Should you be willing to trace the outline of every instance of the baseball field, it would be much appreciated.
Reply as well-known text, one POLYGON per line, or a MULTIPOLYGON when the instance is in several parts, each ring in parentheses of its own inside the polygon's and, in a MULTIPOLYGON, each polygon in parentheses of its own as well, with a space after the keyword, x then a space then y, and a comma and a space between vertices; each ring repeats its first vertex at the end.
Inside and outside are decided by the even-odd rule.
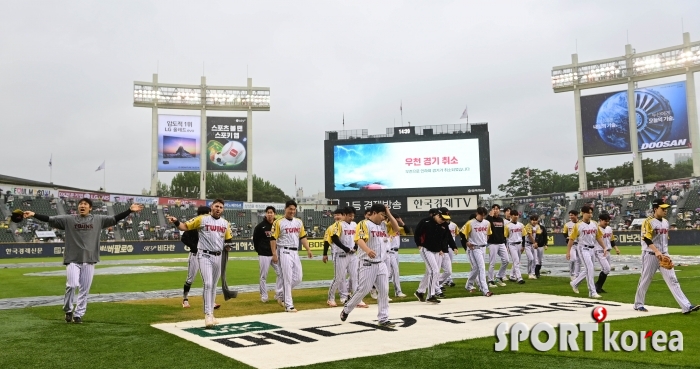
MULTIPOLYGON (((0 362, 4 368, 241 368, 249 366, 219 353, 153 327, 156 323, 175 323, 203 318, 201 295, 190 295, 191 309, 182 309, 181 298, 159 298, 112 302, 89 302, 83 324, 66 324, 60 305, 0 309, 0 343, 0 362)), ((494 336, 446 343, 426 348, 317 364, 306 367, 381 368, 505 368, 641 368, 700 367, 700 311, 686 315, 675 313, 613 321, 614 330, 683 332, 683 352, 655 352, 651 350, 630 352, 606 352, 602 350, 601 335, 594 335, 594 350, 590 352, 538 352, 523 343, 519 351, 494 352, 494 336)), ((40 265, 36 263, 60 263, 60 258, 2 260, 0 300, 62 296, 65 284, 64 267, 54 264, 40 265), (54 275, 27 275, 54 271, 54 275)), ((178 289, 182 287, 187 271, 179 270, 148 273, 95 275, 90 295, 114 294, 178 289)), ((586 298, 585 285, 581 285, 582 295, 574 295, 566 277, 544 276, 521 285, 511 283, 493 290, 495 296, 519 292, 586 298)), ((261 304, 258 292, 248 292, 226 302, 220 294, 216 299, 222 306, 216 313, 217 318, 278 313, 284 310, 273 301, 261 304)), ((639 274, 618 275, 613 271, 607 281, 601 302, 633 303, 639 274)), ((232 286, 258 284, 258 264, 251 253, 235 253, 230 265, 228 281, 232 286)), ((676 272, 682 288, 692 303, 700 305, 700 266, 676 265, 676 272)), ((299 289, 294 292, 295 306, 302 312, 313 309, 331 309, 326 306, 327 287, 299 289)), ((645 299, 648 306, 679 308, 662 279, 657 272, 645 299)), ((447 298, 466 298, 465 308, 488 308, 489 299, 471 295, 464 289, 465 278, 456 278, 456 285, 445 292, 447 298)), ((313 260, 303 259, 304 281, 332 279, 332 264, 322 264, 318 255, 313 260)), ((186 267, 183 255, 148 256, 147 266, 186 267)), ((406 298, 394 298, 391 305, 417 301, 412 295, 419 282, 401 282, 406 298)), ((402 276, 423 274, 425 266, 419 262, 407 262, 400 265, 402 276)), ((677 246, 670 249, 670 255, 700 256, 700 246, 677 246)), ((348 337, 338 350, 352 351, 364 343, 348 337)), ((121 260, 124 266, 144 256, 103 257, 102 261, 121 260)), ((621 247, 622 254, 639 255, 639 246, 621 247)), ((467 272, 471 268, 465 263, 454 263, 454 273, 467 272)), ((546 255, 564 254, 564 247, 550 247, 546 255)), ((327 352, 310 350, 302 354, 319 357, 327 352)), ((367 296, 370 311, 376 314, 376 302, 367 296)), ((268 351, 270 356, 278 355, 272 344, 268 351)), ((452 329, 470 330, 469 323, 452 329)), ((429 311, 432 305, 424 304, 419 308, 429 311)), ((197 279, 192 288, 201 287, 201 281, 197 279)), ((295 320, 295 314, 287 314, 285 319, 295 320)), ((582 348, 584 337, 580 335, 577 341, 582 348)), ((402 250, 403 254, 418 253, 414 250, 402 250)), ((113 267, 102 263, 96 269, 113 267)), ((271 272, 267 282, 275 281, 271 272)), ((304 350, 303 344, 294 349, 304 350)), ((434 329, 445 329, 436 324, 434 329)))

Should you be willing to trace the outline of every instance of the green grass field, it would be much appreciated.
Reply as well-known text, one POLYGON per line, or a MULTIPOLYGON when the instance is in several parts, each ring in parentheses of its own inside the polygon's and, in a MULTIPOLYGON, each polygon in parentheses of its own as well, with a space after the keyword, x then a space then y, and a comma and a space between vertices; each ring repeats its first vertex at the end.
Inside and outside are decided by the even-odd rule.
MULTIPOLYGON (((178 298, 109 303, 89 303, 84 325, 65 324, 60 306, 40 307, 0 311, 4 329, 0 330, 0 340, 3 344, 0 357, 3 368, 242 368, 247 366, 197 345, 151 327, 153 323, 201 319, 202 297, 190 296, 193 309, 182 309, 178 298)), ((663 352, 607 353, 602 351, 565 353, 552 352, 540 353, 526 347, 519 352, 493 352, 494 337, 448 343, 429 348, 314 365, 319 368, 340 365, 344 368, 437 367, 452 368, 487 368, 509 366, 520 368, 616 368, 700 367, 700 313, 686 315, 678 314, 615 321, 615 330, 681 330, 684 335, 684 352, 663 352)), ((61 295, 64 288, 66 277, 32 277, 23 275, 30 272, 64 269, 60 267, 0 269, 0 278, 3 282, 0 298, 61 295)), ((187 272, 167 272, 146 274, 95 276, 91 293, 162 290, 181 287, 187 272)), ((218 317, 280 312, 281 308, 273 303, 261 304, 256 293, 247 293, 225 303, 219 295, 219 302, 224 305, 217 313, 218 317)), ((568 278, 544 277, 535 281, 495 289, 493 293, 534 292, 575 297, 568 285, 568 278)), ((632 303, 639 275, 615 276, 613 272, 606 285, 604 300, 632 303)), ((678 277, 685 294, 695 303, 700 303, 700 266, 678 268, 678 277)), ((295 306, 300 310, 325 308, 326 288, 295 291, 295 306)), ((647 294, 647 304, 679 308, 658 273, 647 294)), ((229 283, 234 284, 252 284, 257 282, 257 261, 235 261, 229 283)), ((331 279, 332 266, 316 261, 305 261, 304 266, 304 280, 331 279)), ((425 267, 419 263, 401 263, 402 275, 421 274, 425 267)), ((457 279, 457 287, 448 289, 446 293, 448 298, 469 296, 463 288, 464 279, 457 279)), ((700 247, 672 247, 671 254, 700 255, 700 247)), ((416 290, 418 282, 406 282, 401 284, 407 295, 416 290)), ((621 248, 624 254, 639 254, 639 246, 621 248)), ((155 262, 147 265, 185 265, 185 263, 157 263, 157 257, 148 257, 155 262)), ((549 247, 548 253, 564 253, 564 247, 549 247)), ((469 270, 468 264, 455 264, 457 272, 469 270)), ((145 257, 121 256, 102 259, 140 259, 145 257)), ((61 261, 59 258, 43 258, 43 262, 61 261)), ((23 259, 15 262, 37 262, 37 259, 23 259)), ((183 257, 187 255, 166 255, 161 258, 183 257)), ((324 355, 311 351, 308 355, 324 355)), ((416 250, 402 250, 409 254, 416 250)))

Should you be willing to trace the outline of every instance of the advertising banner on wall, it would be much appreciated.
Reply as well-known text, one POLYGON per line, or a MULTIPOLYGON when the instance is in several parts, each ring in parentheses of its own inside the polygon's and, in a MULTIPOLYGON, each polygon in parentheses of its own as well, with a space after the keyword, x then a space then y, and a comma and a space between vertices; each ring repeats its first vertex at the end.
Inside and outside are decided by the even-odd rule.
POLYGON ((35 197, 39 196, 44 197, 58 196, 58 192, 56 189, 39 187, 30 187, 10 185, 5 185, 0 183, 0 192, 5 195, 9 190, 10 194, 17 195, 35 197))
POLYGON ((206 200, 192 199, 172 198, 162 197, 158 197, 158 205, 173 206, 180 206, 184 205, 195 206, 206 206, 206 200))
POLYGON ((346 207, 351 206, 358 210, 363 211, 372 207, 373 204, 382 204, 388 207, 393 211, 406 211, 407 207, 407 199, 405 196, 383 197, 370 197, 372 196, 362 197, 358 196, 353 198, 347 198, 339 199, 339 207, 346 207))
MULTIPOLYGON (((224 201, 224 209, 227 210, 242 210, 243 208, 243 204, 245 204, 241 201, 224 201)), ((207 206, 211 207, 213 200, 206 200, 206 206, 207 206)))
POLYGON ((201 116, 169 115, 158 115, 158 171, 164 172, 171 171, 179 172, 184 171, 200 171, 201 125, 201 116))
MULTIPOLYGON (((686 81, 635 89, 635 95, 636 117, 638 136, 639 151, 649 151, 685 148, 690 146, 686 97, 686 81)), ((585 156, 590 156, 631 153, 628 114, 627 91, 581 96, 582 137, 585 156)))
POLYGON ((247 172, 247 117, 207 117, 207 166, 206 171, 225 171, 232 172, 236 171, 243 172, 247 172))
POLYGON ((61 198, 73 199, 78 200, 84 198, 88 198, 92 200, 99 200, 107 202, 110 201, 110 194, 104 193, 82 192, 73 191, 59 190, 57 195, 61 198))
POLYGON ((150 205, 158 205, 158 197, 137 196, 131 195, 117 195, 113 194, 109 196, 111 202, 118 202, 125 203, 130 202, 139 204, 150 205))

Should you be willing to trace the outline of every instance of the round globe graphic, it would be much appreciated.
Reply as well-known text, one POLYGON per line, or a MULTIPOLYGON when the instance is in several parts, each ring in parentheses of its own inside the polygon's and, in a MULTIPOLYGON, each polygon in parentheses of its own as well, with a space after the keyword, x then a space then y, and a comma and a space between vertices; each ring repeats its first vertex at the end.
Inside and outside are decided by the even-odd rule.
POLYGON ((596 126, 598 133, 603 141, 608 145, 616 149, 621 150, 630 149, 629 138, 627 97, 625 92, 620 92, 608 98, 601 106, 598 112, 596 126))
MULTIPOLYGON (((667 99, 652 89, 643 89, 635 91, 635 110, 638 141, 639 145, 661 141, 670 133, 674 119, 672 109, 667 99)), ((606 144, 619 150, 630 150, 627 98, 627 92, 619 92, 609 97, 601 106, 598 112, 596 123, 596 128, 600 137, 606 144)))

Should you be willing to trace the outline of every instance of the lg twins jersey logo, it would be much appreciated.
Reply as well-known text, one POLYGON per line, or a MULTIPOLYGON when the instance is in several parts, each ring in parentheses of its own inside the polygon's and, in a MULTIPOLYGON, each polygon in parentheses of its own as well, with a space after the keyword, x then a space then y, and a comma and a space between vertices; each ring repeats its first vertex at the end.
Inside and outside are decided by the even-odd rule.
POLYGON ((597 230, 593 229, 584 229, 583 231, 582 229, 580 233, 584 235, 591 235, 597 233, 597 230))
POLYGON ((285 228, 284 230, 286 234, 296 234, 300 233, 300 228, 298 227, 288 227, 290 228, 285 228))
POLYGON ((658 228, 654 230, 656 234, 668 234, 668 229, 667 229, 658 228))
POLYGON ((356 233, 354 229, 350 229, 352 230, 343 230, 343 234, 347 236, 350 235, 354 235, 356 233))
POLYGON ((515 228, 510 228, 510 232, 513 233, 522 233, 522 227, 513 227, 515 228))
POLYGON ((205 229, 210 232, 214 232, 225 233, 226 229, 226 227, 217 225, 207 225, 209 224, 205 225, 205 229))
POLYGON ((371 235, 374 237, 388 237, 387 233, 384 231, 371 231, 371 235))
POLYGON ((603 238, 610 238, 612 237, 612 233, 604 233, 603 236, 603 238))
POLYGON ((265 231, 266 238, 267 237, 269 238, 270 237, 272 232, 270 231, 265 231))
POLYGON ((83 224, 79 223, 74 225, 74 229, 79 230, 89 230, 93 229, 93 224, 83 224))
POLYGON ((484 226, 482 227, 475 227, 474 226, 473 231, 478 232, 487 232, 488 228, 489 227, 484 226))

